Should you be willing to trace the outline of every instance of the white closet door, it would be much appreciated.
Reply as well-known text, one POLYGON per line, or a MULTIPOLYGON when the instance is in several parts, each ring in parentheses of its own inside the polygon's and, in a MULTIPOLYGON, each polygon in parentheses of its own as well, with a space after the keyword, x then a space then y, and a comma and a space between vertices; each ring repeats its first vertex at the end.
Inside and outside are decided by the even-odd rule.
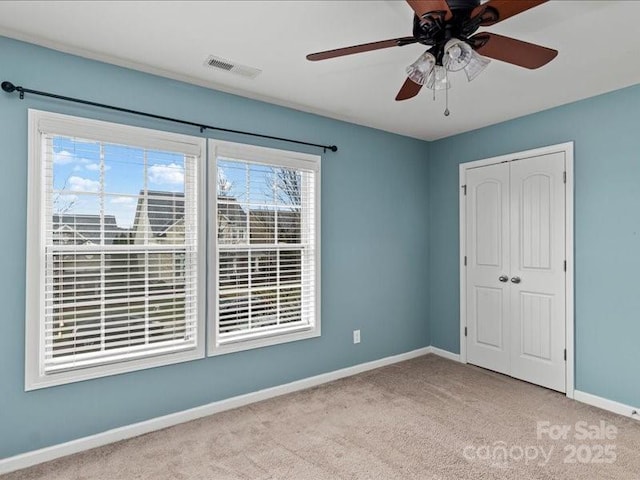
POLYGON ((466 237, 467 263, 467 358, 470 363, 503 373, 509 374, 511 353, 509 307, 511 284, 508 280, 509 270, 509 245, 510 237, 509 214, 509 165, 504 163, 474 169, 467 171, 466 237))
POLYGON ((467 362, 559 391, 566 391, 565 334, 565 219, 564 152, 530 158, 470 169, 466 172, 466 250, 467 362))
POLYGON ((564 392, 566 388, 566 378, 564 353, 565 345, 565 275, 564 267, 565 223, 564 152, 510 162, 511 240, 510 271, 511 375, 533 383, 564 392))

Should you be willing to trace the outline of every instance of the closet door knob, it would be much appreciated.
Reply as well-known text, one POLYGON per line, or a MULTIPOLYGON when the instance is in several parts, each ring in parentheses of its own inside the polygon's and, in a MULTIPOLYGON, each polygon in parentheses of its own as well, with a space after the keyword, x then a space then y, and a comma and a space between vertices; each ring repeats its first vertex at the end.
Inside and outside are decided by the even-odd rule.
POLYGON ((516 276, 511 278, 511 282, 515 284, 519 284, 521 281, 520 277, 519 277, 516 276))
POLYGON ((506 275, 502 275, 499 277, 499 281, 505 283, 508 281, 508 277, 506 275))

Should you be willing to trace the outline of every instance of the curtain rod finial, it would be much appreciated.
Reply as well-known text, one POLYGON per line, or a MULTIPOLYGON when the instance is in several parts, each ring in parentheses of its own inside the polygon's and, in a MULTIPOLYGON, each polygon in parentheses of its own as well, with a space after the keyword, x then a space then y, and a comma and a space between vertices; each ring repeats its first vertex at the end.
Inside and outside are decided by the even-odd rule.
POLYGON ((12 83, 8 81, 3 81, 1 85, 2 90, 3 90, 6 92, 11 93, 15 91, 16 90, 16 86, 12 83))

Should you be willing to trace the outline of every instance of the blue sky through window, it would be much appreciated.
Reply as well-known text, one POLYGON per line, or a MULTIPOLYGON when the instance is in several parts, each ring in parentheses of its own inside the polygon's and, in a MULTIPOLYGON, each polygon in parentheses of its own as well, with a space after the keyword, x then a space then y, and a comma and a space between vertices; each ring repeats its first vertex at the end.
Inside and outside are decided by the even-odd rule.
POLYGON ((122 228, 132 228, 137 202, 137 196, 145 187, 149 190, 184 193, 184 156, 176 153, 147 150, 140 148, 109 144, 102 144, 103 159, 101 164, 101 143, 56 136, 53 140, 53 164, 54 214, 79 215, 77 214, 99 215, 101 199, 103 202, 105 215, 115 215, 118 226, 122 228))
MULTIPOLYGON (((114 215, 119 228, 132 228, 140 191, 146 188, 150 191, 184 193, 185 177, 184 156, 177 153, 147 150, 141 148, 102 143, 58 136, 53 138, 53 213, 69 215, 99 215, 102 203, 105 215, 114 215)), ((224 188, 225 194, 240 203, 245 210, 256 208, 277 208, 276 204, 284 207, 281 201, 282 195, 278 193, 276 175, 278 168, 231 159, 218 159, 218 195, 224 188)))

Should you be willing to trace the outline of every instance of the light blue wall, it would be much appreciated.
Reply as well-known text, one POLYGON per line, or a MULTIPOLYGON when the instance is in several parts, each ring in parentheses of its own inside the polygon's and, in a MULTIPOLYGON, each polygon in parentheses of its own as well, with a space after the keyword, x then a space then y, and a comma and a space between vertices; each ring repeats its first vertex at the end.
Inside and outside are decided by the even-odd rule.
MULTIPOLYGON (((199 405, 429 345, 427 265, 429 231, 427 221, 427 145, 423 142, 75 57, 0 37, 0 80, 9 80, 18 85, 226 127, 339 145, 339 152, 324 154, 322 163, 322 334, 320 338, 24 393, 25 232, 27 187, 27 108, 34 108, 198 135, 198 130, 27 96, 26 101, 0 91, 0 216, 0 454, 2 458, 199 405), (362 329, 362 344, 353 345, 351 331, 362 329)), ((264 145, 294 149, 290 144, 259 142, 264 145)), ((252 142, 249 137, 225 136, 231 140, 252 142)))
POLYGON ((429 144, 430 282, 430 324, 432 345, 459 353, 459 280, 458 187, 459 163, 575 140, 575 289, 576 389, 631 405, 640 405, 640 384, 638 373, 640 362, 640 202, 640 85, 614 92, 429 144))

